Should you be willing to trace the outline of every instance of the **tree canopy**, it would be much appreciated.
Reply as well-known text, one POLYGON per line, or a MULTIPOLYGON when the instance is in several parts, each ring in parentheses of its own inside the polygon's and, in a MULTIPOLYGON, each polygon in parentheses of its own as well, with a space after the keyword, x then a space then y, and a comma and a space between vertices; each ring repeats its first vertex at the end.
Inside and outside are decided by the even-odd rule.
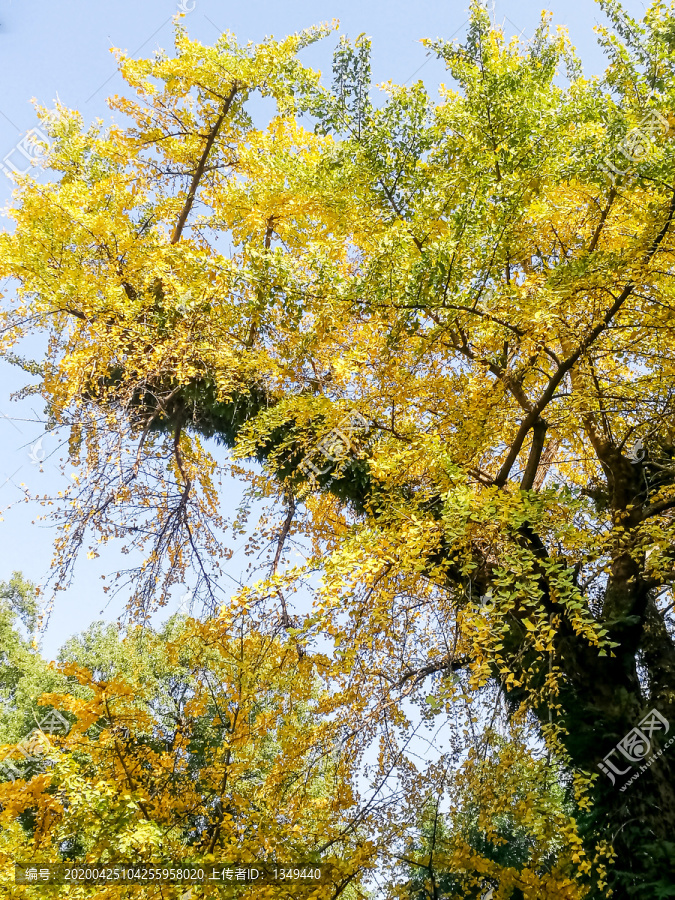
MULTIPOLYGON (((354 896, 348 886, 371 856, 370 843, 360 829, 345 829, 345 814, 354 804, 351 768, 329 737, 330 699, 322 688, 321 657, 300 659, 277 639, 241 631, 233 639, 221 618, 205 624, 174 617, 158 632, 136 626, 120 639, 117 627, 97 625, 62 648, 59 690, 43 694, 41 704, 55 707, 73 723, 67 734, 52 738, 40 771, 0 786, 3 857, 9 866, 22 859, 37 867, 46 862, 92 860, 106 867, 121 861, 161 868, 197 860, 210 875, 219 862, 249 863, 263 860, 331 862, 331 877, 322 889, 338 896, 354 896)), ((120 897, 120 885, 63 887, 64 896, 120 897)), ((296 889, 280 883, 259 896, 296 896, 296 889)), ((158 897, 156 885, 128 888, 129 896, 158 897)), ((37 896, 47 888, 28 885, 14 896, 37 896)), ((186 888, 166 888, 167 896, 182 896, 186 888)))
MULTIPOLYGON (((69 461, 79 475, 58 509, 56 586, 67 585, 78 550, 120 539, 144 560, 133 573, 132 609, 143 618, 194 565, 199 597, 215 613, 228 527, 221 510, 220 478, 235 473, 275 505, 263 536, 273 538, 267 575, 226 601, 223 629, 243 614, 254 630, 250 647, 295 652, 298 673, 325 657, 330 693, 355 763, 376 742, 376 816, 368 822, 377 856, 399 855, 432 796, 446 796, 452 750, 422 764, 405 754, 413 732, 436 714, 484 731, 475 744, 487 754, 491 704, 504 704, 515 722, 534 729, 547 762, 575 805, 560 826, 565 850, 549 859, 503 854, 501 865, 477 846, 447 862, 508 897, 668 897, 675 891, 675 756, 663 739, 675 721, 673 618, 675 471, 673 220, 675 212, 675 20, 672 7, 656 1, 638 22, 606 0, 609 25, 598 33, 609 63, 603 80, 586 78, 564 31, 552 33, 545 16, 531 41, 507 40, 477 3, 463 42, 427 41, 447 66, 449 82, 434 101, 422 85, 385 85, 381 104, 370 87, 369 40, 339 41, 331 88, 297 58, 304 46, 331 33, 331 25, 245 47, 226 32, 212 48, 200 45, 177 26, 175 53, 138 61, 120 54, 120 69, 137 99, 111 99, 126 125, 84 124, 79 113, 60 107, 49 117, 51 182, 20 176, 13 208, 14 230, 0 237, 0 269, 17 287, 6 305, 3 339, 6 352, 33 330, 49 336, 38 383, 54 426, 70 428, 69 461), (249 104, 256 93, 274 102, 267 126, 256 126, 249 104), (623 791, 616 778, 645 760, 649 747, 662 753, 623 791), (288 549, 294 538, 309 549, 304 561, 290 566, 288 549), (406 789, 383 798, 381 786, 391 775, 406 789), (313 608, 305 616, 293 599, 310 590, 313 608), (225 444, 228 462, 220 468, 211 442, 225 444)), ((539 814, 506 794, 503 811, 528 819, 539 814)))

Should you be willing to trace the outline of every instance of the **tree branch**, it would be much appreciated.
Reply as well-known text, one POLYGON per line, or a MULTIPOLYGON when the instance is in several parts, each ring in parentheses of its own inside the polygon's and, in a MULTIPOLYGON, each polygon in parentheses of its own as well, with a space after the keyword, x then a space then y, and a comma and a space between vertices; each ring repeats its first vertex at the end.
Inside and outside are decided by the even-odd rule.
POLYGON ((675 497, 669 497, 655 502, 644 509, 640 517, 640 523, 651 517, 659 514, 675 507, 675 497))
POLYGON ((604 210, 602 211, 599 223, 593 236, 590 244, 588 250, 589 253, 594 251, 596 247, 607 217, 617 193, 616 188, 613 186, 610 191, 607 204, 604 210))
MULTIPOLYGON (((559 384, 583 354, 606 328, 635 289, 635 282, 630 280, 599 322, 580 343, 577 347, 559 367, 550 380, 548 386, 530 412, 523 420, 515 439, 495 481, 496 486, 503 487, 508 479, 511 469, 521 450, 526 436, 554 395, 559 384)), ((675 190, 674 188, 665 223, 646 251, 644 263, 648 264, 665 237, 675 214, 675 190)))
POLYGON ((225 101, 222 111, 209 133, 205 147, 191 183, 186 200, 173 233, 170 243, 175 245, 180 239, 186 222, 193 205, 199 183, 203 175, 209 154, 222 124, 227 115, 238 90, 238 83, 234 81, 231 90, 225 101))
POLYGON ((520 490, 530 490, 533 486, 538 469, 543 449, 548 424, 544 419, 540 419, 533 425, 533 439, 527 464, 520 486, 520 490))

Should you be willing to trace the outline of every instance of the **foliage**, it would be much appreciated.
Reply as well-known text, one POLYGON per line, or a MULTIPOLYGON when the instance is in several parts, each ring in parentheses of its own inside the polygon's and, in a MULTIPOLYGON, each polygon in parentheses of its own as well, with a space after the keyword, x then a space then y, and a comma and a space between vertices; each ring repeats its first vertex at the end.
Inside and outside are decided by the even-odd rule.
POLYGON ((517 729, 508 741, 496 734, 487 736, 487 743, 479 748, 472 748, 455 778, 448 779, 449 811, 442 811, 440 795, 426 805, 419 820, 419 833, 398 856, 407 877, 392 896, 421 900, 433 900, 437 897, 454 898, 481 898, 490 894, 520 900, 525 896, 545 898, 576 898, 581 895, 574 881, 573 855, 577 848, 568 835, 569 820, 573 810, 550 760, 537 758, 526 745, 524 731, 517 729))
POLYGON ((0 583, 0 685, 0 746, 16 743, 32 731, 42 716, 50 708, 39 703, 41 695, 64 684, 64 679, 51 669, 39 653, 35 638, 35 629, 39 619, 36 586, 15 571, 9 581, 0 583))
MULTIPOLYGON (((135 627, 120 641, 114 627, 95 626, 63 649, 61 669, 77 687, 43 697, 75 720, 68 736, 54 739, 50 767, 37 776, 0 785, 5 868, 18 858, 37 864, 48 861, 122 862, 175 867, 176 862, 197 861, 210 871, 220 862, 298 861, 332 863, 335 869, 329 882, 307 896, 352 896, 350 882, 368 860, 371 845, 355 827, 344 835, 344 817, 354 802, 348 769, 330 741, 330 701, 324 692, 321 659, 299 659, 276 639, 229 628, 223 619, 203 623, 173 617, 159 632, 135 627), (85 659, 94 671, 81 665, 85 659)), ((120 896, 120 885, 50 888, 54 896, 120 896)), ((286 896, 284 885, 255 890, 250 896, 286 896)), ((129 896, 156 896, 157 886, 129 889, 129 896)), ((32 897, 45 887, 16 887, 15 896, 32 897)), ((220 896, 219 887, 194 888, 196 896, 220 896)), ((166 887, 165 896, 179 896, 186 889, 166 887)))

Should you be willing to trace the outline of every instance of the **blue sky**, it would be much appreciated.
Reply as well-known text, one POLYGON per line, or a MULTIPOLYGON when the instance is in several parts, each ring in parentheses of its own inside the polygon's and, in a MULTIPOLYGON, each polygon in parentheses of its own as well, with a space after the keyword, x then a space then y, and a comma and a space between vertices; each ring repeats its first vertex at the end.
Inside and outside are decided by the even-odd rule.
MULTIPOLYGON (((22 163, 15 148, 24 133, 37 124, 30 98, 50 107, 57 96, 64 105, 79 109, 86 121, 99 117, 109 121, 106 97, 124 89, 109 48, 119 47, 138 57, 149 56, 158 48, 172 49, 172 18, 181 6, 187 11, 183 21, 192 37, 211 44, 222 30, 233 31, 240 41, 257 41, 269 34, 280 37, 319 22, 340 19, 340 31, 353 38, 363 31, 373 38, 373 80, 403 83, 422 77, 431 89, 444 79, 442 66, 420 44, 421 37, 462 37, 466 27, 468 0, 370 0, 366 2, 323 0, 282 3, 254 0, 236 4, 219 0, 72 0, 3 0, 0 4, 0 43, 2 54, 0 105, 0 160, 22 163)), ((20 504, 21 484, 40 494, 57 491, 63 486, 57 467, 58 441, 51 435, 44 436, 42 401, 37 397, 14 403, 9 394, 25 385, 26 376, 19 370, 2 363, 0 370, 0 479, 1 540, 0 581, 17 569, 40 584, 48 573, 54 532, 36 520, 42 511, 35 505, 20 504)), ((95 561, 80 560, 72 587, 60 596, 43 639, 43 651, 52 657, 65 639, 98 618, 105 603, 99 578, 122 564, 122 558, 112 549, 95 561)), ((588 75, 600 74, 605 66, 593 33, 593 25, 605 20, 598 5, 590 0, 556 1, 547 4, 553 15, 553 23, 567 26, 588 75)), ((543 6, 533 0, 495 0, 494 17, 511 34, 532 35, 543 6)), ((335 35, 304 51, 304 60, 329 76, 335 35)), ((223 501, 226 513, 237 505, 241 489, 234 483, 227 488, 223 501)), ((229 571, 232 585, 242 577, 242 552, 232 558, 229 571)), ((0 201, 3 205, 11 198, 12 182, 0 172, 0 201)), ((640 0, 630 0, 625 7, 636 17, 645 9, 640 0)), ((115 618, 122 609, 123 599, 107 607, 104 617, 115 618)))

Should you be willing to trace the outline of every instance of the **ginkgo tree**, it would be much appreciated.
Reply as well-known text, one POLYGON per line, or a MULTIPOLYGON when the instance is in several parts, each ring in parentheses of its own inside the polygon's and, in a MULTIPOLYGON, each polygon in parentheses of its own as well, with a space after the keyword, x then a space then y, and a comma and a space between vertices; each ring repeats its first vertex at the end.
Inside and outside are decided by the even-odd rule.
POLYGON ((575 847, 567 834, 573 803, 558 780, 558 774, 546 759, 532 759, 522 731, 515 730, 508 741, 496 734, 488 735, 484 746, 472 750, 455 778, 449 779, 445 789, 452 795, 452 815, 443 812, 441 795, 431 799, 420 812, 418 834, 409 833, 407 847, 396 855, 408 877, 391 896, 421 900, 433 900, 437 897, 488 897, 498 889, 514 900, 529 896, 580 897, 583 892, 570 876, 573 871, 572 857, 575 847))
MULTIPOLYGON (((204 870, 204 883, 194 885, 193 896, 221 896, 224 867, 260 866, 301 864, 306 871, 323 865, 323 878, 285 884, 283 879, 250 887, 247 897, 356 897, 355 888, 373 864, 375 847, 365 832, 367 817, 354 821, 354 766, 332 737, 331 697, 327 696, 321 655, 300 658, 284 641, 223 617, 204 623, 175 616, 159 631, 136 626, 120 639, 116 626, 96 627, 63 647, 58 674, 63 683, 58 691, 44 694, 39 700, 73 722, 66 735, 54 736, 37 761, 41 770, 0 784, 0 858, 4 883, 12 880, 15 861, 33 866, 82 863, 86 868, 143 867, 174 869, 187 866, 204 870)), ((140 897, 181 897, 190 887, 168 883, 153 884, 14 885, 13 896, 29 898, 50 890, 53 896, 140 897)))
MULTIPOLYGON (((595 897, 670 897, 675 879, 675 758, 663 741, 675 720, 675 654, 672 611, 675 454, 673 391, 673 218, 675 214, 675 19, 672 8, 656 1, 638 22, 607 0, 610 27, 599 32, 609 63, 604 79, 586 79, 564 32, 552 34, 545 18, 528 44, 507 40, 476 4, 464 42, 428 41, 452 79, 434 103, 422 85, 386 85, 380 106, 371 91, 368 40, 340 41, 330 90, 296 55, 330 28, 242 47, 228 33, 206 48, 177 28, 175 54, 138 61, 120 55, 120 70, 137 97, 111 100, 128 124, 84 126, 80 114, 59 107, 49 121, 51 182, 18 177, 13 233, 2 236, 0 269, 17 285, 5 312, 5 350, 34 329, 49 335, 39 383, 54 425, 70 428, 70 464, 79 469, 74 486, 61 503, 62 529, 56 544, 55 579, 66 585, 77 551, 92 538, 92 554, 115 537, 144 554, 130 605, 142 616, 195 564, 202 596, 215 607, 220 561, 228 555, 212 437, 229 447, 229 466, 279 505, 278 542, 267 578, 246 588, 228 605, 275 610, 300 658, 320 639, 331 644, 333 673, 362 742, 380 736, 380 773, 402 768, 407 730, 432 707, 450 713, 470 697, 495 689, 511 710, 534 720, 548 752, 574 781, 577 813, 566 825, 579 887, 595 897), (255 91, 276 102, 267 128, 256 128, 246 106, 255 91), (301 534, 311 553, 305 565, 286 566, 288 542, 301 534), (293 591, 314 584, 312 612, 303 620, 292 607, 293 591), (623 792, 619 780, 645 760, 650 749, 658 755, 623 792), (264 477, 240 464, 245 458, 262 463, 264 477)), ((417 775, 419 790, 442 791, 444 767, 431 765, 417 775)), ((385 815, 405 832, 390 803, 385 815)))
POLYGON ((323 880, 255 885, 254 896, 361 897, 372 895, 365 885, 386 866, 387 877, 378 896, 404 898, 441 889, 443 896, 478 897, 496 885, 513 892, 514 900, 530 895, 575 899, 581 895, 574 883, 569 806, 550 761, 533 759, 522 728, 472 751, 458 774, 446 765, 444 792, 429 798, 422 778, 407 766, 406 801, 395 816, 389 797, 386 824, 376 794, 358 795, 359 768, 350 734, 351 709, 339 692, 325 690, 332 674, 329 657, 301 655, 246 615, 199 623, 176 614, 161 628, 133 626, 121 635, 116 625, 97 623, 62 647, 57 666, 49 666, 35 650, 33 667, 17 677, 17 714, 29 712, 37 667, 53 684, 37 698, 43 714, 56 710, 65 727, 43 735, 37 756, 24 760, 20 745, 2 748, 14 760, 17 777, 0 776, 0 888, 11 882, 16 861, 41 873, 46 865, 71 865, 86 870, 202 868, 206 879, 197 885, 43 884, 13 884, 13 896, 121 896, 183 896, 220 896, 224 872, 252 863, 269 873, 284 863, 301 862, 305 872, 324 871, 323 880), (421 797, 428 796, 420 820, 427 847, 413 839, 421 797), (388 838, 380 846, 374 834, 388 838))

